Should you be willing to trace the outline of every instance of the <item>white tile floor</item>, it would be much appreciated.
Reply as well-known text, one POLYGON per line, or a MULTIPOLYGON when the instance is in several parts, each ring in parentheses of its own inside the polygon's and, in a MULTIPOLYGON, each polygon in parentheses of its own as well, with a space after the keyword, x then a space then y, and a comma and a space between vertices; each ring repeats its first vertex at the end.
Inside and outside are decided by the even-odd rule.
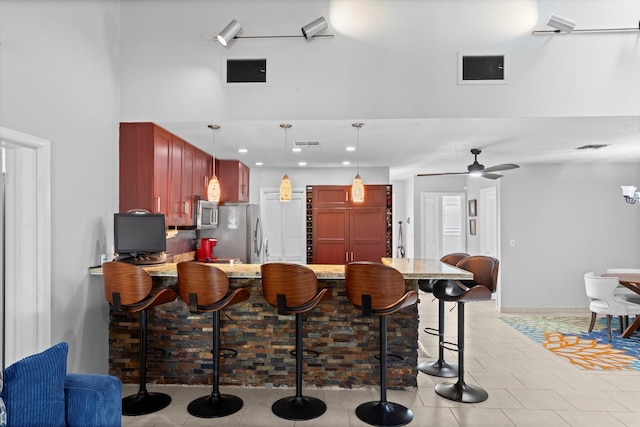
MULTIPOLYGON (((586 427, 640 426, 640 372, 598 372, 581 370, 545 349, 503 322, 493 302, 466 304, 466 317, 465 382, 486 388, 490 396, 487 401, 476 404, 464 404, 451 401, 437 395, 434 390, 435 383, 452 381, 419 373, 417 390, 388 392, 388 399, 408 406, 414 412, 414 419, 410 426, 450 427, 499 427, 503 426, 586 427)), ((123 425, 164 427, 175 426, 299 426, 346 427, 367 426, 355 416, 355 408, 361 403, 379 398, 379 390, 342 390, 304 389, 302 393, 322 398, 327 405, 327 413, 314 420, 293 422, 281 419, 272 414, 270 407, 278 398, 294 394, 293 390, 222 387, 220 391, 237 395, 244 400, 244 407, 237 413, 224 418, 206 419, 191 416, 186 409, 191 400, 210 393, 211 386, 163 386, 149 385, 148 391, 162 391, 173 396, 172 404, 157 413, 135 417, 123 417, 123 425)), ((420 352, 420 362, 435 359, 437 355, 437 338, 423 333, 423 326, 437 326, 437 302, 433 301, 430 294, 422 294, 420 306, 421 326, 420 339, 432 357, 420 352)), ((454 306, 448 303, 446 318, 447 341, 456 341, 456 310, 447 311, 454 306)), ((137 392, 136 385, 124 385, 123 396, 137 392)), ((445 358, 450 363, 457 362, 457 354, 447 352, 445 358)), ((544 313, 550 315, 562 315, 567 313, 544 313)))

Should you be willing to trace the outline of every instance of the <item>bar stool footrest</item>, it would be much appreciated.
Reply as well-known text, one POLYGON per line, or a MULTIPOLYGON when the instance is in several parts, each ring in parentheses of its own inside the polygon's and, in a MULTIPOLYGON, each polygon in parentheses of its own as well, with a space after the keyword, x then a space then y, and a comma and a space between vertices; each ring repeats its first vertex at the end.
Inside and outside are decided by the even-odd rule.
MULTIPOLYGON (((400 363, 405 361, 405 358, 399 355, 395 354, 387 353, 387 362, 390 363, 400 363)), ((380 360, 380 355, 376 354, 374 357, 378 360, 380 360)))
POLYGON ((428 334, 434 336, 440 336, 442 335, 438 329, 429 327, 425 327, 423 331, 428 334))
POLYGON ((440 344, 441 347, 451 351, 458 352, 460 351, 459 347, 460 346, 456 343, 444 341, 440 344))
POLYGON ((322 400, 312 397, 295 396, 280 399, 272 405, 272 412, 280 418, 291 420, 308 420, 316 418, 325 413, 326 409, 326 405, 322 400))
POLYGON ((359 419, 364 422, 372 425, 390 427, 399 426, 403 426, 410 423, 413 419, 413 413, 409 408, 397 403, 378 401, 373 401, 361 404, 356 409, 356 414, 359 419))
POLYGON ((212 392, 212 394, 195 399, 188 406, 188 413, 196 417, 205 418, 212 418, 228 416, 239 411, 243 406, 243 401, 238 396, 223 394, 218 394, 216 397, 212 392))
MULTIPOLYGON (((302 355, 303 360, 311 359, 319 357, 320 353, 320 352, 313 350, 303 349, 303 357, 302 355)), ((290 355, 295 358, 296 356, 296 350, 290 350, 290 355)))
POLYGON ((238 353, 235 349, 227 348, 220 348, 220 357, 223 358, 236 358, 238 353))

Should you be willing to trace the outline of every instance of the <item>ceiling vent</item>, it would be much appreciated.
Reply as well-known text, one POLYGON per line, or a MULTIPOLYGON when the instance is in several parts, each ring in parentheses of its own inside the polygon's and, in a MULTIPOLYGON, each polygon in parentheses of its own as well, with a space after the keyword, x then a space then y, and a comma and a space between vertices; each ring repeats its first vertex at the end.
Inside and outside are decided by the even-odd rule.
POLYGON ((485 55, 459 54, 458 75, 458 84, 506 84, 506 72, 505 55, 485 55))
POLYGON ((318 147, 320 146, 320 142, 318 141, 293 141, 293 145, 296 147, 318 147))
POLYGON ((226 83, 266 83, 267 79, 267 68, 266 59, 227 59, 226 64, 226 83))
POLYGON ((602 148, 609 146, 609 144, 588 144, 590 145, 586 145, 579 147, 575 148, 578 150, 590 150, 588 149, 594 150, 602 148))

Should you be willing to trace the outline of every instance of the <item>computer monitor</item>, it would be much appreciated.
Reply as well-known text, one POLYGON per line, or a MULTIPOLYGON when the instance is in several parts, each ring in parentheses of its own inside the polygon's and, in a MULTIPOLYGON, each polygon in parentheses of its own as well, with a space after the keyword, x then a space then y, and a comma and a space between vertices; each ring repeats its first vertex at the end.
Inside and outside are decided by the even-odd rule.
POLYGON ((114 213, 114 239, 115 251, 118 255, 118 258, 137 257, 144 255, 157 254, 163 253, 166 249, 166 237, 165 218, 164 214, 138 213, 114 213))

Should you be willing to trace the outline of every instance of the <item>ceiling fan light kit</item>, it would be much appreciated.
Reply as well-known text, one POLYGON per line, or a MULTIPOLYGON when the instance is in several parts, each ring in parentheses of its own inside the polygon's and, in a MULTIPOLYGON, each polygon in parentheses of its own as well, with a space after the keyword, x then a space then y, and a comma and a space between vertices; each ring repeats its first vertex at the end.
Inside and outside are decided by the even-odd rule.
POLYGON ((502 177, 503 175, 492 173, 495 172, 519 168, 519 165, 513 164, 502 164, 486 168, 477 161, 477 156, 483 151, 473 148, 470 153, 474 155, 474 162, 467 166, 467 172, 449 172, 441 173, 419 174, 417 176, 433 176, 456 175, 468 175, 474 177, 482 177, 490 179, 497 179, 502 177))

